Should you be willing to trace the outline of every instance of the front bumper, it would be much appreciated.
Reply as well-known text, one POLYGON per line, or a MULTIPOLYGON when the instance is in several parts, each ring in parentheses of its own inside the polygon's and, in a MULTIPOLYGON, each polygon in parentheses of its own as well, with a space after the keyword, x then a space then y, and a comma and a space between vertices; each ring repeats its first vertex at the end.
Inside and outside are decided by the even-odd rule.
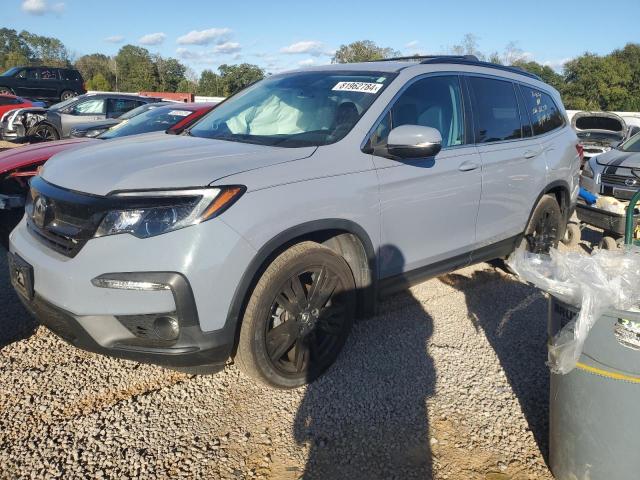
POLYGON ((93 239, 86 243, 75 258, 69 258, 51 250, 29 232, 24 219, 12 233, 10 251, 33 268, 33 298, 23 295, 21 299, 39 322, 79 348, 111 356, 171 367, 222 367, 231 355, 234 347, 236 324, 228 315, 232 297, 247 264, 256 252, 242 238, 219 219, 147 239, 139 239, 127 234, 93 239), (94 282, 98 278, 130 282, 146 282, 167 287, 144 290, 136 288, 116 287, 107 288, 94 282), (158 337, 156 321, 161 317, 174 319, 179 325, 179 336, 168 339, 158 337))

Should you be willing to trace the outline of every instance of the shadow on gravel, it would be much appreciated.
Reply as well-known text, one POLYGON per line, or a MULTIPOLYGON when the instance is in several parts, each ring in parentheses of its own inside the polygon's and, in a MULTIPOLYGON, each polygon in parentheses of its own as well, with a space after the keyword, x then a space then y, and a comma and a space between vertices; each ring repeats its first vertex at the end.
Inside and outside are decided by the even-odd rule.
POLYGON ((5 249, 0 246, 0 305, 3 307, 0 311, 0 349, 16 341, 30 337, 35 331, 38 325, 35 321, 22 305, 16 294, 11 286, 9 278, 6 253, 5 249))
POLYGON ((476 329, 482 329, 497 355, 509 383, 518 399, 530 429, 546 462, 548 463, 548 419, 549 371, 545 363, 547 359, 546 345, 547 339, 547 304, 545 298, 536 288, 508 278, 496 271, 484 270, 474 272, 471 277, 454 273, 439 277, 442 282, 464 293, 470 318, 476 329))
POLYGON ((294 421, 294 435, 298 444, 308 444, 310 449, 303 479, 432 479, 432 457, 429 439, 429 424, 426 402, 435 392, 435 368, 427 348, 433 329, 433 322, 420 303, 407 291, 389 298, 380 305, 379 314, 374 318, 356 323, 344 349, 334 366, 315 382, 308 386, 294 421))

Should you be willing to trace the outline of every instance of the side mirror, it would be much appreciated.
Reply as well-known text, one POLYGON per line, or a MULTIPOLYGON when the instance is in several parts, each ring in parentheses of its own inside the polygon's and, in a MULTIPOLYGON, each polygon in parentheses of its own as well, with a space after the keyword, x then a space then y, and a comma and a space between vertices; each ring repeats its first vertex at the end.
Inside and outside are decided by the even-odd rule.
POLYGON ((442 149, 442 138, 440 133, 437 129, 430 127, 415 125, 404 125, 392 129, 388 136, 387 145, 387 149, 391 155, 404 159, 415 159, 435 156, 442 149))

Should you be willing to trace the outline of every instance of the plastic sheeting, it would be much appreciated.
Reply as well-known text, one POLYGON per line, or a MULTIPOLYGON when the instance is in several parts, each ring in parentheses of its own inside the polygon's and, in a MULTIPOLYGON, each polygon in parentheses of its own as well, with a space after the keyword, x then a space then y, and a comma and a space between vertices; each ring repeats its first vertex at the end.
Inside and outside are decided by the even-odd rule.
POLYGON ((620 250, 597 250, 591 255, 582 254, 577 252, 561 252, 553 248, 549 255, 533 254, 519 248, 508 260, 508 264, 520 277, 564 302, 579 307, 579 313, 574 320, 570 322, 553 338, 549 347, 548 364, 552 372, 562 374, 570 372, 579 360, 584 344, 590 330, 603 313, 609 310, 628 310, 640 304, 640 248, 629 246, 620 250))

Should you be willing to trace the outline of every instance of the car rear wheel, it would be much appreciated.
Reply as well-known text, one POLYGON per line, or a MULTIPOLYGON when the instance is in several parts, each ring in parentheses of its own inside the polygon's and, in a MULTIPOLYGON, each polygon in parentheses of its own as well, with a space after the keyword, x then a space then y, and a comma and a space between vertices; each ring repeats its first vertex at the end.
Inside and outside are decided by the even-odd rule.
POLYGON ((0 94, 5 95, 11 95, 13 94, 12 90, 7 87, 4 87, 0 86, 0 94))
POLYGON ((523 241, 525 249, 533 253, 548 253, 551 248, 556 248, 564 233, 563 218, 562 212, 555 197, 549 194, 545 194, 540 200, 536 206, 525 232, 523 241))
POLYGON ((249 376, 268 385, 280 388, 294 388, 312 381, 325 371, 335 360, 342 349, 350 331, 355 312, 356 298, 354 277, 346 261, 327 247, 311 242, 303 242, 290 248, 278 256, 267 268, 254 288, 245 311, 235 362, 249 376))
POLYGON ((71 90, 66 90, 62 92, 60 99, 61 101, 65 101, 76 96, 77 96, 76 92, 70 91, 71 90))
POLYGON ((34 126, 27 132, 27 136, 32 138, 34 141, 39 142, 59 140, 59 136, 56 130, 53 126, 46 124, 40 124, 34 126))

